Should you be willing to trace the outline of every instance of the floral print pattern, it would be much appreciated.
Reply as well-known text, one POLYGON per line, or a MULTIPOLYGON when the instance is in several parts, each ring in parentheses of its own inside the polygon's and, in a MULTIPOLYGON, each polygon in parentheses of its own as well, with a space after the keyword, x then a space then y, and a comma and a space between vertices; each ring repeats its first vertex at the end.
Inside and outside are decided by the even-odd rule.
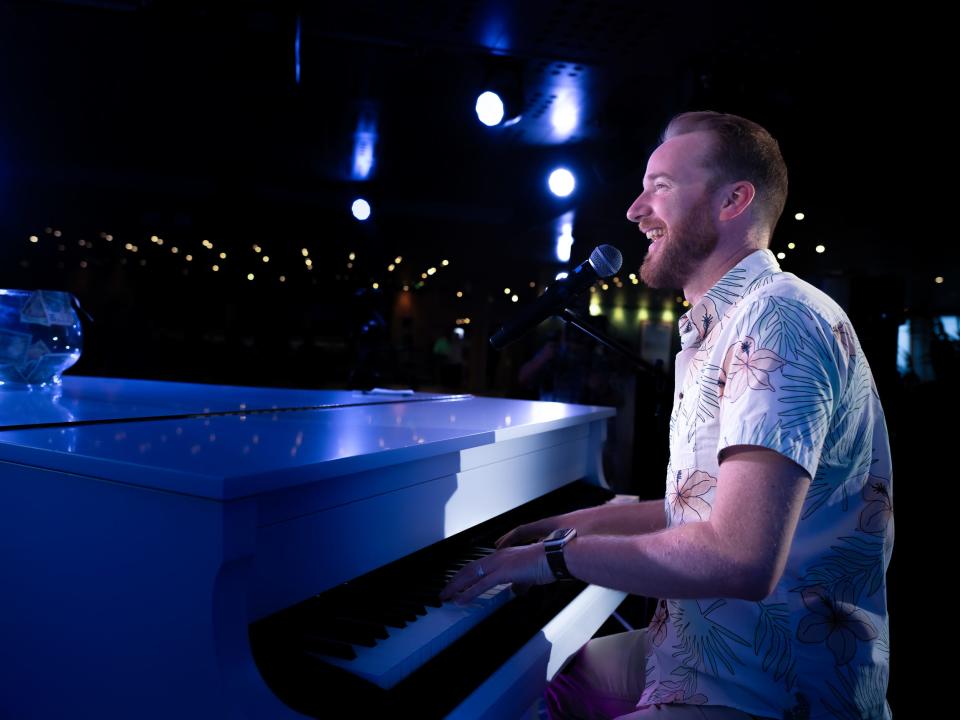
POLYGON ((754 715, 791 718, 890 718, 885 696, 889 665, 885 579, 893 542, 894 514, 889 446, 883 414, 871 372, 853 328, 843 311, 823 293, 781 269, 770 251, 760 249, 736 265, 679 320, 681 348, 675 364, 677 393, 670 421, 671 454, 664 501, 669 526, 709 520, 718 484, 720 451, 732 445, 754 445, 777 451, 807 470, 811 483, 783 574, 772 594, 759 603, 729 598, 661 601, 647 631, 652 634, 640 707, 671 702, 730 706, 754 715))

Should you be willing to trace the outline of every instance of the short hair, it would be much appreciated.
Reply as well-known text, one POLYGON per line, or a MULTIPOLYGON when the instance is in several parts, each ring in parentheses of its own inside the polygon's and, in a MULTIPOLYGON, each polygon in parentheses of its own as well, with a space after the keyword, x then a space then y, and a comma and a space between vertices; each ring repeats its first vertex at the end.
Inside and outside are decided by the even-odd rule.
POLYGON ((767 130, 755 122, 736 115, 707 111, 697 111, 678 114, 672 118, 666 127, 661 138, 661 143, 675 136, 700 131, 710 132, 717 140, 708 159, 708 168, 714 171, 717 183, 747 180, 755 186, 757 193, 755 198, 760 214, 772 233, 784 209, 788 187, 788 174, 778 143, 767 130))

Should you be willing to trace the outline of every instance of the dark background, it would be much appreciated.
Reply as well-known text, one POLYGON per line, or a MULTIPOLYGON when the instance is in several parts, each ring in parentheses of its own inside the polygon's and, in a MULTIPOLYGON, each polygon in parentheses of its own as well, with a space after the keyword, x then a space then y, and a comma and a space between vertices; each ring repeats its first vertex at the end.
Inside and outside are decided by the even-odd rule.
MULTIPOLYGON (((957 245, 942 218, 953 154, 950 116, 938 107, 949 86, 938 71, 945 20, 922 10, 839 9, 840 3, 642 3, 608 0, 182 3, 169 0, 0 2, 0 287, 68 289, 89 312, 83 357, 71 373, 236 384, 334 388, 386 385, 536 398, 544 383, 523 381, 521 369, 557 327, 551 326, 498 354, 487 348, 486 338, 560 271, 582 261, 601 242, 623 250, 622 287, 610 286, 597 322, 635 348, 667 307, 676 318, 683 310, 675 292, 649 290, 626 279, 640 265, 647 243, 624 217, 662 127, 677 111, 711 109, 746 115, 778 137, 790 171, 790 196, 771 249, 788 252, 782 266, 828 291, 848 310, 873 367, 887 411, 895 457, 899 536, 891 573, 894 660, 891 696, 907 694, 905 659, 921 652, 909 627, 926 607, 905 588, 927 587, 909 562, 946 538, 924 519, 925 479, 938 476, 950 430, 934 418, 953 408, 956 349, 933 332, 936 317, 959 314, 957 245), (485 128, 472 111, 477 94, 499 75, 522 117, 511 127, 485 128), (923 372, 905 379, 896 371, 897 329, 908 318, 917 332, 923 372), (554 135, 550 109, 566 97, 575 98, 580 122, 568 138, 554 135), (560 163, 577 173, 577 190, 558 200, 546 191, 546 173, 560 163), (446 363, 433 349, 459 322, 465 333, 462 366, 446 363), (558 217, 574 211, 572 261, 561 264, 554 253, 558 217), (365 180, 352 171, 360 131, 372 133, 374 166, 365 180), (349 204, 360 195, 371 201, 373 216, 363 224, 351 217, 349 204), (295 39, 300 26, 300 80, 295 77, 295 39), (632 319, 617 322, 614 306, 632 319), (636 319, 645 306, 653 320, 636 319)), ((668 363, 660 380, 605 355, 597 371, 606 378, 579 398, 620 408, 607 462, 616 488, 650 497, 661 494, 672 370, 668 363)))

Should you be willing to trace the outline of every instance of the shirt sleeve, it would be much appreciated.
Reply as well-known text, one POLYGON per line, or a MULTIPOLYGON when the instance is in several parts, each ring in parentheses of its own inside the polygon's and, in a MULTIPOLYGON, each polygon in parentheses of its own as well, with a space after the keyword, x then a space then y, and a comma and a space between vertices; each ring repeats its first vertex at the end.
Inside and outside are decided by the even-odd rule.
MULTIPOLYGON (((723 353, 718 380, 720 400, 720 426, 717 452, 734 445, 750 445, 769 448, 796 462, 814 478, 834 410, 842 391, 842 383, 849 360, 845 355, 845 348, 832 324, 804 300, 768 295, 753 299, 738 310, 729 344, 723 353)), ((837 322, 838 329, 852 331, 847 323, 837 322)))

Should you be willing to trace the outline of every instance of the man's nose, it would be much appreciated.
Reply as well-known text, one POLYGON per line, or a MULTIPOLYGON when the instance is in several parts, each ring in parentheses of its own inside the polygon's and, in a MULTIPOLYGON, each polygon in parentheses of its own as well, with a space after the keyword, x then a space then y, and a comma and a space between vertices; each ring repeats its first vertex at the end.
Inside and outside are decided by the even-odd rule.
POLYGON ((628 209, 626 216, 629 221, 637 223, 650 214, 650 209, 644 198, 642 193, 631 205, 628 209))

